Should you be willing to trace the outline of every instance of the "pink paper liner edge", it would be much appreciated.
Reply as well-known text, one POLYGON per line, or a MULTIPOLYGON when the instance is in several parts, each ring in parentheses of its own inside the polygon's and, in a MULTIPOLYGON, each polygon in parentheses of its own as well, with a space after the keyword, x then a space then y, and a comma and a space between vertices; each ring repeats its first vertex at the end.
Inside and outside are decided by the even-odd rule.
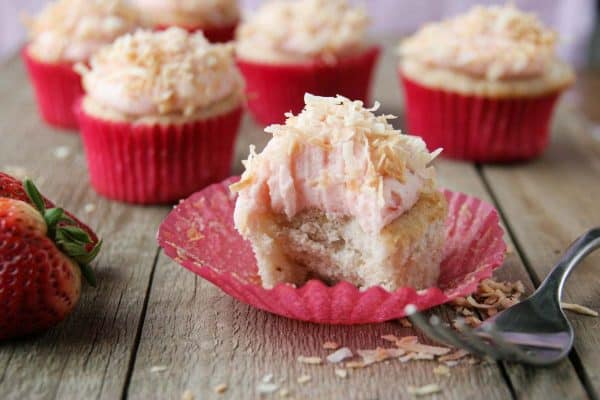
MULTIPOLYGON (((253 256, 248 262, 247 243, 236 233, 236 239, 226 226, 221 226, 221 236, 207 228, 206 241, 201 245, 190 240, 189 229, 194 228, 194 215, 208 216, 205 222, 220 222, 217 218, 233 212, 235 197, 229 193, 228 185, 239 178, 234 177, 210 186, 180 203, 167 217, 159 227, 158 242, 167 255, 186 268, 206 279, 233 297, 245 303, 266 311, 289 318, 325 324, 357 324, 381 322, 405 316, 404 307, 412 303, 421 311, 447 302, 457 297, 466 296, 475 291, 481 280, 491 277, 493 270, 502 264, 506 250, 498 215, 493 206, 479 199, 447 190, 443 191, 449 201, 449 215, 447 220, 449 237, 442 268, 441 281, 448 280, 439 287, 432 287, 418 292, 412 288, 402 288, 390 293, 379 286, 362 291, 347 281, 329 287, 317 280, 311 280, 298 288, 285 284, 281 284, 272 289, 265 289, 257 282, 249 282, 251 277, 242 278, 229 271, 220 271, 202 263, 201 256, 192 254, 194 249, 203 249, 205 245, 213 255, 219 254, 230 260, 243 259, 245 265, 256 262, 253 256), (456 247, 465 242, 465 234, 478 241, 466 248, 456 247), (239 242, 236 248, 226 247, 228 242, 239 242), (222 249, 215 248, 222 240, 225 245, 222 249), (183 230, 187 231, 187 236, 182 234, 183 230), (185 249, 186 243, 192 249, 185 249)), ((231 220, 224 223, 233 225, 231 220)))

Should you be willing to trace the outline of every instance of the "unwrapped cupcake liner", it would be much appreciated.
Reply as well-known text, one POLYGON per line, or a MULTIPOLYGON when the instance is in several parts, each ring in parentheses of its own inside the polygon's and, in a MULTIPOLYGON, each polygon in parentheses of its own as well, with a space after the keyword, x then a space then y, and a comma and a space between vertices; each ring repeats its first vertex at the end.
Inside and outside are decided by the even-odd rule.
MULTIPOLYGON (((212 43, 225 43, 234 40, 235 34, 238 25, 238 21, 233 24, 227 25, 220 27, 180 27, 191 33, 202 31, 205 37, 212 43)), ((164 30, 170 27, 169 26, 163 25, 159 25, 155 28, 159 30, 164 30)))
POLYGON ((549 139, 549 128, 554 107, 561 91, 557 91, 534 97, 517 97, 497 98, 462 94, 426 87, 400 74, 400 79, 404 88, 406 104, 406 120, 409 133, 422 136, 430 149, 443 148, 443 156, 480 162, 507 162, 531 159, 541 154, 547 146, 549 139))
POLYGON ((354 100, 361 100, 368 104, 373 72, 381 50, 377 47, 373 47, 358 55, 344 58, 333 64, 327 64, 323 62, 317 62, 297 64, 277 64, 257 62, 238 58, 237 63, 246 81, 246 87, 248 107, 256 120, 261 124, 266 125, 284 122, 286 112, 298 113, 304 108, 304 94, 308 93, 321 96, 335 96, 339 94, 354 100))
POLYGON ((97 192, 109 198, 131 203, 148 204, 171 203, 185 197, 211 183, 217 182, 229 176, 230 172, 234 146, 242 114, 241 106, 225 114, 187 123, 166 125, 162 124, 134 124, 126 122, 106 120, 86 113, 80 103, 78 108, 82 138, 92 185, 97 192))
POLYGON ((74 129, 78 128, 78 122, 74 108, 77 101, 84 93, 81 82, 81 77, 73 69, 73 63, 49 63, 38 60, 29 54, 27 46, 22 51, 22 57, 28 71, 29 75, 35 94, 39 111, 42 117, 47 123, 61 128, 74 129))
POLYGON ((494 269, 502 264, 506 249, 497 211, 490 204, 465 194, 449 191, 444 192, 449 203, 449 210, 446 222, 446 238, 441 273, 437 286, 422 290, 406 287, 390 292, 379 286, 361 290, 345 280, 330 287, 318 280, 310 280, 299 288, 289 284, 280 284, 271 289, 263 289, 251 243, 243 239, 235 229, 233 219, 236 196, 229 191, 228 186, 239 178, 230 178, 220 183, 211 185, 182 202, 168 215, 159 228, 158 240, 167 255, 186 268, 211 282, 226 293, 244 303, 275 314, 294 319, 326 324, 357 324, 381 322, 405 316, 405 306, 412 304, 422 310, 445 303, 460 296, 467 296, 476 290, 479 282, 491 276, 494 269))

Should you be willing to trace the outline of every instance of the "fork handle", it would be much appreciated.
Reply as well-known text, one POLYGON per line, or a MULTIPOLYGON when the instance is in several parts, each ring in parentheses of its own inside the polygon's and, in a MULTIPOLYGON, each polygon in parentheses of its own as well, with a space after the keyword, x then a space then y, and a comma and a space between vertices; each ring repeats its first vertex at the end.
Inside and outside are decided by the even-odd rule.
POLYGON ((559 301, 562 295, 562 291, 567 278, 575 266, 587 255, 594 250, 600 247, 600 227, 596 227, 589 230, 573 242, 547 276, 537 290, 541 292, 545 288, 544 292, 549 291, 556 294, 559 301))

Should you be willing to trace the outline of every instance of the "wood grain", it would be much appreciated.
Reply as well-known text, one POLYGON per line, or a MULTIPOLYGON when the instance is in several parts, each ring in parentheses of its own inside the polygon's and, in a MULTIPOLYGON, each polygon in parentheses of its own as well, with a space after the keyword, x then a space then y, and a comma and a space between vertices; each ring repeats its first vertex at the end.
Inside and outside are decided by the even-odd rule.
MULTIPOLYGON (((579 113, 565 105, 557 115, 552 144, 543 157, 530 163, 517 165, 511 167, 487 166, 483 168, 483 173, 509 222, 509 226, 513 233, 530 269, 538 282, 546 275, 567 246, 587 229, 596 226, 600 226, 600 208, 598 204, 600 197, 600 143, 592 135, 589 128, 591 124, 579 113)), ((596 394, 600 393, 600 320, 568 313, 576 332, 575 348, 596 394)), ((583 304, 596 310, 600 309, 600 288, 597 281, 600 271, 600 252, 591 255, 578 266, 568 281, 564 297, 565 301, 583 304)))
POLYGON ((90 224, 105 240, 100 256, 94 264, 99 284, 98 288, 85 287, 80 303, 73 314, 62 324, 46 333, 27 339, 3 343, 0 347, 0 397, 4 399, 99 398, 113 399, 121 396, 133 350, 140 317, 157 250, 155 239, 155 228, 168 210, 163 207, 133 207, 103 199, 94 193, 89 186, 79 137, 75 134, 56 131, 42 124, 37 117, 31 93, 18 60, 14 60, 2 70, 0 93, 2 115, 0 119, 0 169, 23 170, 34 179, 43 193, 90 224))

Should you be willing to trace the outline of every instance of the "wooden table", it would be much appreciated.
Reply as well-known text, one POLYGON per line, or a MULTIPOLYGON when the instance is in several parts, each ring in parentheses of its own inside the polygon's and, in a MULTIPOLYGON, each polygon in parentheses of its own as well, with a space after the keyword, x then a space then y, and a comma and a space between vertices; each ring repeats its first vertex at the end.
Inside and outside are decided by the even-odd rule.
MULTIPOLYGON (((448 378, 433 374, 434 362, 426 361, 380 363, 351 373, 347 379, 336 378, 332 367, 303 365, 295 361, 298 355, 323 355, 322 342, 334 340, 355 349, 382 346, 381 334, 407 335, 416 333, 393 322, 376 325, 345 327, 315 325, 281 318, 241 304, 167 258, 158 248, 155 238, 159 223, 169 211, 169 207, 138 207, 105 200, 90 189, 80 137, 53 129, 40 122, 21 62, 15 58, 0 68, 0 169, 31 176, 45 194, 95 227, 106 243, 95 265, 100 286, 95 289, 85 287, 79 307, 63 324, 37 337, 0 344, 0 398, 7 399, 116 399, 180 399, 186 390, 198 399, 259 399, 256 388, 262 377, 271 372, 294 399, 410 399, 407 388, 437 382, 443 390, 433 398, 470 399, 573 399, 596 398, 600 392, 600 319, 569 314, 576 331, 575 349, 567 359, 552 368, 534 368, 502 363, 456 366, 448 378), (224 394, 216 394, 214 388, 225 382, 229 387, 224 394), (295 380, 304 373, 313 379, 305 385, 295 380)), ((600 102, 594 103, 600 81, 600 72, 583 75, 575 89, 565 96, 554 121, 552 144, 544 156, 534 162, 509 165, 486 165, 440 160, 437 164, 443 185, 494 202, 504 218, 510 251, 503 267, 496 274, 500 279, 523 280, 529 292, 541 280, 566 246, 589 226, 600 225, 600 145, 592 116, 600 117, 600 102)), ((596 310, 600 309, 600 254, 594 254, 582 263, 570 279, 565 294, 565 301, 583 304, 596 310)), ((402 114, 401 96, 394 71, 395 55, 389 47, 379 67, 374 95, 386 113, 402 114)), ((269 137, 246 116, 240 135, 233 172, 240 173, 240 160, 246 156, 249 142, 261 147, 269 137)), ((280 398, 277 393, 263 398, 280 398)))

